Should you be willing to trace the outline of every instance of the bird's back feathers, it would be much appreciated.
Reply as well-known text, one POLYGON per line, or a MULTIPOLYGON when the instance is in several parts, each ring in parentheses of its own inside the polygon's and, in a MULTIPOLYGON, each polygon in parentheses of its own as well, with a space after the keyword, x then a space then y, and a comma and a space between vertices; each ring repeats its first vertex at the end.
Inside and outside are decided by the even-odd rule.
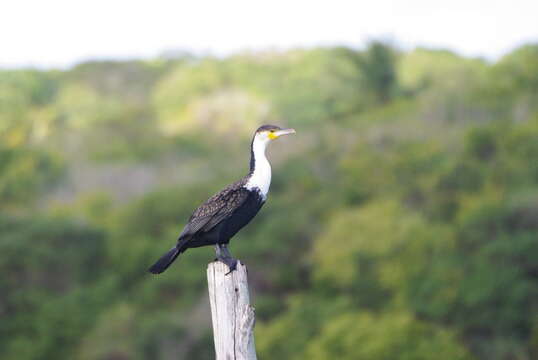
POLYGON ((249 192, 244 186, 247 180, 244 178, 231 184, 218 193, 214 195, 210 198, 194 211, 190 218, 188 223, 183 230, 179 238, 191 237, 200 232, 207 232, 224 220, 232 215, 236 209, 240 207, 248 198, 249 192))

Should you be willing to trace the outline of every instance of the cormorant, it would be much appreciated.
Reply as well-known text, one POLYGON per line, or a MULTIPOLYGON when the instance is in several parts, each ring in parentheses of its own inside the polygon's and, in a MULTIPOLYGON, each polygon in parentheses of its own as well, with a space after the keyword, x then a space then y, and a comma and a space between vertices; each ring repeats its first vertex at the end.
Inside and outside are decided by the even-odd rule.
POLYGON ((236 269, 237 260, 232 257, 227 248, 230 239, 242 228, 247 225, 265 203, 271 182, 271 167, 265 155, 266 146, 273 140, 285 135, 295 133, 295 129, 285 129, 272 125, 263 125, 256 130, 251 143, 250 172, 243 178, 229 185, 209 199, 194 211, 180 235, 175 246, 165 254, 153 265, 149 268, 149 272, 159 274, 166 270, 177 257, 188 249, 209 245, 215 245, 217 259, 223 262, 229 266, 230 272, 236 269))

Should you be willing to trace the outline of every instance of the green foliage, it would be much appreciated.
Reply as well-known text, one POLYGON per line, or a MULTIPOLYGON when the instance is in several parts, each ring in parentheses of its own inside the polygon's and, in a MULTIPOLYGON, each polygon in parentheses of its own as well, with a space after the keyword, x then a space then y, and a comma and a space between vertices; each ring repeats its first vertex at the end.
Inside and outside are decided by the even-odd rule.
POLYGON ((111 287, 115 277, 102 278, 105 266, 104 237, 101 231, 76 224, 66 220, 41 218, 23 219, 15 219, 4 214, 0 219, 0 253, 0 271, 11 276, 4 276, 0 282, 0 292, 5 295, 1 298, 0 307, 5 317, 0 326, 1 357, 9 358, 32 359, 66 357, 72 352, 80 337, 93 323, 94 316, 115 296, 111 287))
POLYGON ((215 257, 212 248, 189 249, 168 272, 156 277, 145 272, 149 265, 172 245, 192 210, 211 194, 248 171, 248 147, 252 130, 264 122, 295 126, 298 136, 276 142, 268 151, 275 171, 269 200, 255 220, 234 238, 230 250, 249 266, 252 296, 257 310, 256 344, 261 359, 448 359, 529 360, 538 355, 538 167, 537 46, 529 43, 494 63, 462 57, 448 51, 419 49, 403 53, 382 42, 372 42, 363 50, 339 47, 244 53, 222 58, 183 56, 144 61, 88 62, 64 71, 0 71, 0 318, 0 359, 207 359, 213 356, 204 265, 215 257))
POLYGON ((538 91, 538 81, 535 75, 538 70, 538 44, 530 44, 521 47, 506 56, 495 66, 494 70, 497 74, 498 86, 509 94, 512 93, 519 94, 523 93, 536 94, 538 91))
POLYGON ((538 248, 535 241, 537 226, 535 197, 524 200, 505 203, 482 204, 462 213, 455 229, 455 240, 452 246, 436 254, 429 265, 425 266, 415 288, 409 295, 409 300, 417 312, 423 316, 452 324, 458 328, 467 338, 471 348, 484 357, 495 359, 503 359, 514 355, 521 346, 521 342, 529 338, 533 325, 533 318, 527 315, 535 310, 538 288, 534 280, 534 260, 537 255, 538 248), (439 293, 448 295, 440 297, 439 293))
POLYGON ((329 321, 320 334, 308 347, 305 356, 311 359, 320 360, 335 357, 342 359, 380 360, 399 359, 411 359, 415 360, 436 358, 449 360, 462 359, 472 359, 468 352, 456 340, 454 334, 444 330, 433 327, 415 320, 409 314, 388 312, 382 316, 367 314, 346 313, 329 321))
POLYGON ((396 81, 395 56, 394 51, 390 46, 378 41, 373 41, 368 47, 364 54, 359 54, 356 59, 355 62, 362 76, 362 88, 373 95, 374 101, 380 104, 386 104, 395 96, 396 86, 396 81))
POLYGON ((50 185, 60 177, 62 168, 60 161, 57 157, 32 149, 18 148, 8 148, 0 146, 0 209, 12 208, 16 207, 22 203, 32 203, 35 196, 42 192, 47 185, 50 185))
POLYGON ((307 294, 290 298, 287 311, 283 314, 277 317, 270 324, 261 324, 257 325, 255 335, 257 348, 260 353, 271 358, 279 358, 286 357, 292 359, 299 359, 304 358, 304 353, 309 343, 320 329, 322 325, 332 317, 345 311, 347 304, 347 299, 342 297, 328 301, 322 298, 316 297, 311 298, 307 294))

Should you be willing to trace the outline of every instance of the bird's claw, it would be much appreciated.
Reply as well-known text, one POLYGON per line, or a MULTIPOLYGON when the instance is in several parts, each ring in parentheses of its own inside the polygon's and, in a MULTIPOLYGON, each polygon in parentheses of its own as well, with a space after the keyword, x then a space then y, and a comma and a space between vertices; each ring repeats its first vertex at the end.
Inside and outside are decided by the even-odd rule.
POLYGON ((227 248, 225 244, 218 244, 215 246, 216 250, 216 260, 220 261, 225 264, 229 267, 229 271, 224 275, 228 275, 238 268, 237 267, 238 260, 232 257, 227 248))
POLYGON ((239 262, 235 259, 231 259, 230 261, 225 262, 227 266, 228 264, 229 270, 225 275, 226 276, 228 275, 237 269, 237 262, 239 262))

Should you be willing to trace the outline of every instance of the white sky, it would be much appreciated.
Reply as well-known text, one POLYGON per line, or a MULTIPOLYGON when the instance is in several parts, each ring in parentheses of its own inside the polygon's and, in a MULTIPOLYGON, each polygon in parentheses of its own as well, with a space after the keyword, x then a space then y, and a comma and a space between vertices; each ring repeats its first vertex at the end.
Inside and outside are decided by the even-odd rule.
POLYGON ((495 59, 523 43, 538 40, 538 0, 375 0, 361 1, 329 0, 325 1, 307 0, 213 0, 174 1, 104 0, 0 0, 0 67, 34 66, 47 67, 67 66, 86 59, 148 57, 157 55, 165 50, 183 50, 224 55, 238 50, 338 44, 360 46, 372 38, 389 38, 401 47, 425 46, 449 48, 465 55, 485 57, 495 59))

